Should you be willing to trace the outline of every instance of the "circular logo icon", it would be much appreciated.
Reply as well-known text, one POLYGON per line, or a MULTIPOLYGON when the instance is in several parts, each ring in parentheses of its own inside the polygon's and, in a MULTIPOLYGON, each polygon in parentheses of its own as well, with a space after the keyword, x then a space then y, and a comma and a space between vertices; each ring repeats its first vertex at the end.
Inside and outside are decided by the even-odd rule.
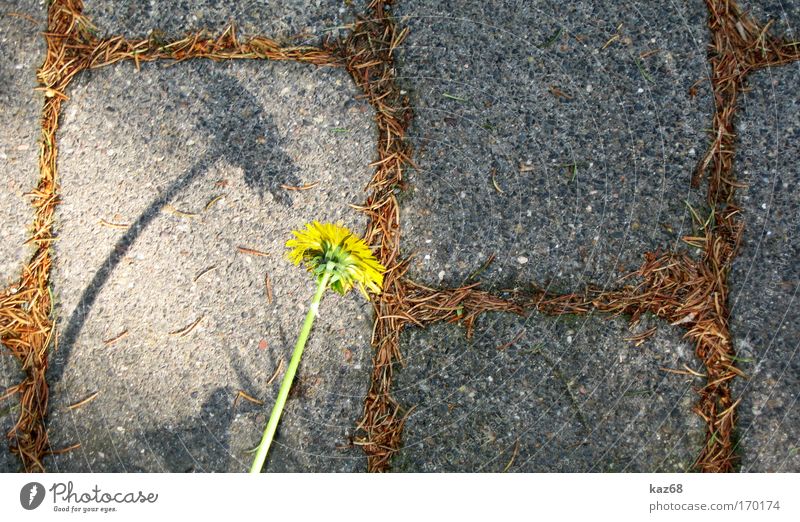
POLYGON ((20 492, 20 502, 23 508, 27 510, 33 510, 40 506, 44 499, 45 495, 45 489, 43 485, 37 482, 32 482, 23 486, 20 492))

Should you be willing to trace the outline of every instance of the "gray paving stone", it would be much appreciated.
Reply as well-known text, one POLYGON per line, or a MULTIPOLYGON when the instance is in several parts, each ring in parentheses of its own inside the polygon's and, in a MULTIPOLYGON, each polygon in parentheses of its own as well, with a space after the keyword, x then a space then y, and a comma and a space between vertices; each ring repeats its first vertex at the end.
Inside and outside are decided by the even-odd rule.
POLYGON ((407 367, 398 373, 397 397, 408 406, 415 406, 406 426, 405 447, 396 461, 401 471, 475 471, 498 472, 507 469, 521 472, 660 471, 681 472, 689 469, 704 435, 700 419, 688 413, 696 398, 692 386, 699 384, 661 370, 694 363, 691 351, 679 341, 679 331, 662 331, 639 348, 621 339, 629 335, 626 322, 579 317, 546 318, 533 314, 528 320, 494 313, 479 320, 474 339, 465 340, 463 329, 453 326, 437 326, 425 331, 414 330, 403 336, 407 367), (519 338, 513 345, 497 350, 512 340, 519 338))
MULTIPOLYGON (((41 111, 42 96, 33 90, 36 85, 36 70, 43 60, 43 44, 39 35, 44 23, 44 17, 38 1, 26 0, 14 3, 0 2, 0 46, 4 50, 0 55, 0 171, 3 175, 0 179, 0 288, 4 288, 18 279, 23 264, 32 251, 24 245, 33 216, 33 211, 24 195, 34 186, 38 171, 39 118, 41 111)), ((19 363, 0 346, 0 396, 6 387, 12 386, 21 381, 19 363)), ((19 411, 13 397, 0 403, 0 431, 5 435, 14 424, 19 411)), ((0 442, 0 470, 16 470, 19 466, 18 459, 9 453, 7 439, 3 436, 0 442)))
POLYGON ((13 6, 0 3, 0 43, 3 49, 0 59, 0 170, 4 173, 0 187, 0 287, 19 277, 21 266, 31 251, 22 245, 27 238, 27 228, 22 223, 26 225, 32 221, 33 212, 24 193, 30 190, 36 181, 38 172, 38 143, 40 135, 39 121, 43 96, 33 90, 37 85, 36 71, 43 59, 44 45, 39 33, 43 29, 44 17, 36 1, 25 1, 13 6))
POLYGON ((737 383, 737 390, 743 399, 740 422, 740 442, 743 470, 762 472, 800 472, 800 449, 796 435, 800 419, 797 402, 800 391, 800 314, 797 310, 800 275, 800 199, 798 195, 800 176, 797 160, 800 155, 800 108, 795 89, 800 81, 800 64, 796 64, 762 71, 750 78, 750 91, 744 96, 737 130, 740 137, 738 172, 740 179, 748 185, 740 197, 747 225, 741 253, 735 263, 731 280, 732 330, 739 355, 746 360, 742 365, 750 379, 737 383))
MULTIPOLYGON (((703 5, 623 6, 611 3, 558 4, 549 2, 484 4, 412 2, 398 6, 412 30, 400 55, 403 85, 408 85, 417 114, 411 138, 418 152, 411 193, 404 199, 404 249, 417 254, 410 275, 431 284, 459 285, 493 253, 497 260, 480 276, 487 288, 528 288, 533 281, 555 291, 579 290, 589 283, 614 288, 620 275, 638 266, 645 251, 671 247, 691 228, 686 202, 698 207, 704 192, 690 189, 688 179, 703 148, 711 107, 707 92, 691 99, 687 89, 706 74, 703 5), (655 49, 659 52, 642 60, 640 53, 655 49), (622 23, 619 36, 603 49, 622 23)), ((598 317, 553 319, 534 314, 525 322, 508 318, 478 322, 475 341, 468 343, 450 329, 406 335, 404 349, 412 361, 398 375, 404 385, 401 402, 422 405, 410 418, 402 470, 502 471, 520 440, 514 468, 523 471, 687 471, 702 440, 702 428, 690 409, 696 399, 689 383, 664 374, 659 368, 697 364, 678 332, 663 330, 642 349, 622 339, 629 335, 623 321, 607 322, 598 317), (525 326, 527 347, 538 346, 546 356, 496 352, 496 348, 525 326), (446 362, 416 363, 428 351, 444 357, 446 362)))
POLYGON ((207 30, 214 32, 222 31, 230 22, 235 22, 242 35, 262 35, 280 38, 306 34, 312 39, 322 35, 337 35, 340 27, 351 21, 354 13, 363 11, 364 1, 322 0, 284 0, 279 2, 264 0, 248 0, 233 2, 221 2, 217 0, 196 0, 189 3, 176 0, 133 2, 122 0, 109 0, 97 1, 87 0, 84 13, 91 18, 101 34, 110 35, 144 36, 155 30, 164 36, 180 37, 190 31, 207 30))
MULTIPOLYGON (((51 465, 59 471, 242 471, 250 463, 246 450, 256 445, 280 381, 266 385, 281 358, 288 359, 314 286, 309 277, 286 260, 284 244, 292 230, 311 220, 340 221, 361 232, 366 220, 347 205, 362 202, 374 148, 371 112, 353 98, 355 90, 343 71, 291 64, 188 62, 177 66, 149 65, 136 74, 131 64, 96 71, 77 80, 65 109, 61 139, 62 204, 58 208, 58 263, 54 279, 58 301, 60 341, 50 377, 53 393, 50 433, 55 447, 81 442, 81 449, 56 458, 51 465), (267 401, 263 408, 244 402, 231 408, 239 389, 267 401), (66 406, 99 391, 96 401, 71 412, 66 406), (203 321, 186 337, 169 335, 201 317, 203 321), (280 186, 320 182, 312 191, 291 192, 280 186), (239 246, 265 251, 270 257, 256 257, 236 251, 239 246), (270 274, 275 302, 266 303, 265 275, 270 274), (100 226, 100 221, 133 224, 127 231, 100 226), (110 346, 103 342, 127 330, 128 337, 110 346), (205 206, 217 196, 225 196, 206 211, 205 206), (216 268, 196 281, 197 274, 212 266, 216 268)), ((359 296, 331 296, 326 299, 299 374, 305 395, 290 401, 269 470, 354 470, 364 468, 359 450, 342 450, 361 410, 369 375, 369 307, 359 296)))
POLYGON ((711 108, 707 91, 692 99, 687 93, 693 83, 706 75, 704 8, 699 2, 666 7, 636 5, 635 9, 613 3, 516 3, 468 4, 456 2, 407 2, 398 6, 412 30, 400 55, 403 84, 408 85, 416 111, 413 139, 420 168, 412 177, 413 189, 404 201, 405 252, 418 254, 410 275, 431 283, 458 284, 493 253, 498 259, 482 276, 494 287, 526 286, 533 281, 556 290, 576 289, 590 283, 613 287, 620 274, 638 266, 645 251, 672 246, 692 227, 685 200, 697 206, 704 194, 688 187, 692 170, 703 149, 711 108), (659 49, 658 53, 641 60, 639 53, 659 49), (603 49, 621 23, 620 36, 603 49), (576 170, 564 165, 578 163, 576 170))

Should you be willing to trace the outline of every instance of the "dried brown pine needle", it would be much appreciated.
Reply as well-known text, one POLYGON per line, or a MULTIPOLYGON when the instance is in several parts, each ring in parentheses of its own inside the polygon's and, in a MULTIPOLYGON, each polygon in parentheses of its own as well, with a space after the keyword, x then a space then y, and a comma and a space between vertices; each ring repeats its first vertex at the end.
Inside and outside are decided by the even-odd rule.
POLYGON ((491 172, 491 180, 494 187, 497 192, 501 194, 505 194, 505 193, 500 187, 497 182, 496 177, 496 169, 492 169, 491 172))
POLYGON ((686 375, 694 377, 704 378, 707 377, 706 375, 693 370, 684 364, 684 369, 677 369, 662 367, 660 369, 665 372, 686 375))
POLYGON ((465 281, 465 283, 477 279, 479 275, 489 268, 496 258, 495 253, 491 253, 488 257, 486 261, 477 269, 469 275, 465 281))
POLYGON ((74 410, 79 408, 91 402, 97 398, 99 394, 99 391, 96 391, 84 399, 68 406, 68 410, 74 410))
POLYGON ((205 275, 217 269, 216 265, 213 265, 202 269, 194 276, 193 281, 195 283, 201 278, 205 275))
POLYGON ((10 387, 6 388, 0 397, 0 401, 4 400, 10 397, 19 392, 20 387, 19 385, 15 385, 10 387))
POLYGON ((207 202, 204 208, 204 212, 205 212, 209 211, 212 207, 222 199, 226 196, 223 195, 217 195, 211 199, 207 202))
POLYGON ((520 163, 519 167, 518 169, 520 173, 532 172, 535 171, 535 167, 532 165, 525 163, 520 163))
POLYGON ((514 462, 519 452, 520 448, 520 442, 519 438, 517 438, 514 445, 513 451, 511 457, 509 461, 506 465, 503 470, 504 473, 510 469, 514 462))
POLYGON ((269 385, 273 383, 278 377, 282 372, 284 368, 284 360, 285 359, 281 358, 277 367, 273 374, 268 380, 266 384, 269 385))
POLYGON ((245 392, 239 389, 233 403, 233 408, 235 408, 240 398, 248 401, 254 404, 263 406, 264 402, 251 396, 245 392))
POLYGON ((657 331, 657 327, 655 326, 644 331, 640 333, 633 336, 623 338, 624 340, 629 342, 633 342, 636 347, 640 346, 650 337, 654 335, 657 331))
POLYGON ((555 86, 550 86, 549 91, 553 96, 567 100, 570 100, 574 97, 566 93, 559 88, 555 86))
POLYGON ((172 335, 180 337, 185 337, 195 329, 200 323, 204 318, 203 314, 194 321, 188 325, 178 330, 168 333, 172 335))
POLYGON ((104 219, 100 219, 98 223, 102 226, 114 229, 125 230, 129 228, 130 224, 126 223, 122 223, 110 222, 104 219))
POLYGON ((173 215, 179 217, 194 219, 198 218, 201 215, 197 213, 183 211, 178 209, 170 204, 168 204, 163 207, 163 209, 165 212, 173 215))
POLYGON ((238 252, 259 257, 268 257, 269 253, 246 247, 238 246, 237 249, 238 252))
POLYGON ((639 57, 643 60, 660 52, 662 50, 660 49, 654 49, 650 50, 639 53, 639 57))
POLYGON ((614 42, 620 38, 621 38, 621 32, 620 32, 623 25, 621 22, 617 27, 614 35, 610 38, 606 42, 602 47, 601 50, 605 50, 606 49, 614 42))
POLYGON ((310 190, 314 188, 320 184, 319 180, 317 182, 310 183, 299 186, 293 186, 282 184, 281 183, 281 187, 286 190, 293 191, 305 191, 310 190))
POLYGON ((273 293, 271 281, 269 274, 268 272, 266 275, 265 273, 265 288, 267 300, 268 304, 272 304, 273 300, 273 293))
POLYGON ((501 345, 496 348, 499 351, 503 351, 517 343, 524 335, 525 334, 525 330, 521 330, 513 339, 508 342, 501 345))
POLYGON ((0 16, 6 16, 18 18, 23 19, 27 21, 36 26, 40 25, 38 20, 27 14, 14 12, 5 12, 0 14, 0 16))
POLYGON ((127 337, 129 333, 128 329, 125 329, 114 337, 104 340, 103 342, 106 346, 110 346, 127 337))
POLYGON ((74 450, 78 449, 83 445, 80 443, 76 443, 74 444, 63 448, 52 450, 47 450, 43 452, 42 456, 54 455, 58 455, 67 453, 74 450))

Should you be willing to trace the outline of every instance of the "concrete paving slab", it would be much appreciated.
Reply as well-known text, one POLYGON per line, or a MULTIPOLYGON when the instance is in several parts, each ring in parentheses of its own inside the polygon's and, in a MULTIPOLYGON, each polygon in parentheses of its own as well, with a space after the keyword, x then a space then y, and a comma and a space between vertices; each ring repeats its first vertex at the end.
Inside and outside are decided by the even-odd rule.
POLYGON ((85 14, 91 18, 102 35, 146 36, 152 29, 167 37, 181 37, 189 31, 207 30, 218 33, 231 22, 235 22, 242 35, 257 35, 284 38, 305 33, 312 40, 321 35, 337 35, 339 27, 351 21, 355 13, 362 12, 365 4, 362 0, 354 1, 332 0, 284 0, 277 2, 258 0, 248 0, 233 2, 221 2, 217 0, 195 0, 189 4, 177 0, 132 2, 121 0, 88 0, 85 7, 85 14))
MULTIPOLYGON (((80 442, 82 448, 54 459, 51 464, 58 471, 243 471, 249 464, 248 449, 256 446, 280 381, 266 385, 282 358, 287 361, 314 288, 309 276, 286 260, 284 244, 291 232, 311 220, 340 221, 362 234, 366 221, 347 205, 362 202, 375 146, 371 112, 359 101, 345 71, 293 64, 200 62, 147 65, 137 74, 131 64, 100 70, 77 79, 65 108, 61 144, 62 202, 58 209, 57 269, 54 276, 58 305, 60 338, 50 377, 54 397, 49 428, 55 448, 80 442), (262 408, 243 401, 232 407, 238 389, 267 402, 262 408), (96 400, 74 411, 66 407, 96 392, 96 400), (314 189, 297 192, 281 187, 318 183, 314 189), (267 303, 265 277, 270 276, 274 302, 267 303), (184 336, 173 334, 200 319, 197 328, 184 336), (268 258, 244 253, 238 247, 266 252, 268 258), (107 342, 125 331, 127 336, 113 344, 107 342)), ((327 297, 300 370, 301 396, 290 402, 269 467, 270 471, 354 470, 364 468, 360 450, 344 449, 361 409, 369 374, 370 309, 360 296, 327 297)))
POLYGON ((404 449, 396 460, 400 471, 499 472, 505 469, 522 472, 657 471, 679 472, 689 470, 704 435, 700 419, 688 413, 696 398, 692 386, 699 384, 661 370, 694 364, 691 350, 679 341, 679 331, 662 331, 638 348, 622 339, 630 334, 624 321, 579 317, 546 318, 534 314, 527 319, 492 313, 478 321, 474 339, 465 340, 463 328, 449 325, 410 331, 403 339, 407 365, 398 375, 397 395, 403 404, 416 407, 407 421, 404 449))
MULTIPOLYGON (((690 174, 703 149, 711 106, 707 93, 687 95, 693 83, 706 75, 704 10, 703 5, 627 6, 605 3, 558 5, 550 2, 482 4, 411 2, 398 6, 412 31, 400 55, 402 81, 411 93, 416 112, 413 140, 420 169, 413 175, 411 192, 404 201, 404 249, 417 255, 409 274, 430 284, 458 285, 493 253, 497 260, 480 276, 487 288, 527 288, 533 281, 554 291, 579 290, 589 283, 614 288, 620 275, 638 266, 645 251, 672 246, 692 227, 685 201, 697 207, 704 193, 689 187, 690 174)), ((400 375, 402 403, 422 405, 410 418, 402 470, 502 471, 519 439, 516 469, 523 471, 677 471, 689 469, 702 439, 702 428, 690 409, 696 399, 689 383, 664 374, 659 368, 694 363, 691 350, 677 331, 663 330, 642 349, 622 340, 630 335, 623 321, 607 322, 598 317, 553 319, 534 314, 525 322, 511 319, 479 321, 473 343, 459 339, 452 328, 406 335, 404 349, 411 359, 400 375), (540 346, 545 356, 496 354, 496 348, 524 327, 528 346, 540 346), (418 352, 449 353, 443 362, 416 363, 418 352), (467 401, 449 411, 445 402, 467 401), (481 390, 464 397, 479 382, 481 390)))
POLYGON ((800 449, 796 435, 800 420, 797 403, 800 392, 800 313, 797 309, 800 274, 800 169, 796 163, 800 153, 800 108, 795 89, 800 82, 800 64, 795 63, 785 67, 766 70, 750 77, 750 91, 744 95, 737 131, 740 137, 738 176, 749 186, 740 192, 747 225, 741 253, 735 262, 731 280, 732 330, 739 355, 747 361, 742 364, 750 379, 737 383, 737 389, 743 398, 740 422, 740 441, 743 471, 764 472, 800 472, 800 449))
POLYGON ((32 188, 37 180, 40 130, 39 122, 43 96, 33 89, 37 86, 36 71, 43 60, 44 44, 40 34, 44 27, 43 12, 35 0, 12 4, 0 3, 0 42, 4 51, 0 55, 0 142, 0 169, 3 173, 0 195, 0 285, 4 286, 19 276, 21 265, 31 251, 24 246, 28 229, 24 226, 32 221, 33 212, 24 194, 32 188))
POLYGON ((775 35, 782 35, 791 40, 795 38, 800 30, 800 6, 795 3, 778 0, 743 1, 740 5, 750 13, 758 20, 764 23, 768 21, 772 21, 771 29, 775 35))
POLYGON ((691 172, 703 150, 711 107, 707 91, 690 98, 688 89, 707 74, 705 16, 703 4, 631 7, 610 2, 567 4, 544 2, 473 4, 411 1, 398 6, 412 30, 400 54, 402 81, 409 88, 417 112, 413 136, 420 170, 414 174, 412 191, 404 201, 405 252, 418 254, 410 275, 433 284, 457 285, 493 253, 497 261, 481 275, 495 287, 525 286, 534 281, 558 291, 580 288, 589 282, 613 287, 620 274, 640 265, 644 251, 674 245, 692 226, 685 200, 697 206, 704 192, 689 188, 691 172))
MULTIPOLYGON (((36 86, 36 70, 43 60, 44 45, 40 35, 45 23, 42 9, 39 1, 26 0, 19 2, 0 2, 0 46, 4 50, 0 55, 0 171, 3 175, 0 179, 0 288, 4 288, 19 277, 22 266, 32 250, 24 245, 28 237, 29 224, 33 217, 33 211, 24 194, 34 186, 38 172, 38 143, 40 132, 39 121, 43 96, 33 90, 36 86)), ((0 347, 0 396, 5 389, 18 383, 22 377, 18 362, 0 347)), ((0 429, 4 435, 14 424, 19 411, 13 398, 0 402, 0 429)), ((0 443, 0 470, 16 470, 19 466, 18 459, 9 453, 6 437, 0 443)))

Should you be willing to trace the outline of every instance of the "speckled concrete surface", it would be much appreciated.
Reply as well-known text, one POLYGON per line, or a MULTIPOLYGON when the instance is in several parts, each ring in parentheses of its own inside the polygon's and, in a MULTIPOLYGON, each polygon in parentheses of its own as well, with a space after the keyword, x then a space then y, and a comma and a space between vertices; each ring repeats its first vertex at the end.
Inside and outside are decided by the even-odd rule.
MULTIPOLYGON (((50 432, 55 448, 81 442, 81 448, 48 461, 54 471, 243 471, 279 384, 265 385, 281 357, 287 357, 313 286, 281 256, 288 231, 311 218, 340 219, 362 231, 364 220, 337 201, 360 202, 375 150, 372 114, 343 72, 288 64, 194 62, 171 66, 151 63, 137 73, 130 64, 84 74, 72 85, 60 135, 63 187, 56 272, 60 341, 50 377, 54 385, 50 432), (232 407, 238 389, 267 401, 263 408, 242 400, 232 407), (309 192, 288 192, 280 187, 318 181, 320 185, 309 192), (169 335, 200 317, 203 321, 186 337, 169 335), (237 245, 268 251, 269 257, 255 257, 237 252, 237 245), (270 274, 275 300, 270 306, 265 300, 264 275, 270 274), (67 406, 96 392, 96 400, 72 412, 67 406), (100 221, 137 224, 126 231, 100 225, 100 221), (110 346, 104 342, 127 330, 128 336, 110 346)), ((689 189, 689 175, 704 147, 712 109, 707 87, 688 97, 691 85, 707 76, 705 15, 703 2, 680 1, 662 5, 607 2, 470 2, 407 0, 393 10, 412 31, 397 55, 399 80, 414 104, 416 117, 411 134, 419 167, 401 198, 404 254, 416 253, 410 274, 428 284, 456 285, 494 253, 497 260, 480 276, 487 288, 526 287, 534 281, 555 291, 578 289, 590 283, 613 288, 621 274, 639 265, 643 251, 674 246, 691 227, 687 203, 701 209, 704 191, 689 189)), ((405 448, 394 461, 399 471, 503 471, 569 471, 686 471, 702 441, 702 427, 691 409, 699 383, 661 369, 698 364, 679 331, 648 318, 640 329, 659 324, 658 334, 637 348, 623 319, 489 315, 478 320, 474 338, 467 340, 461 327, 440 325, 401 336, 407 366, 397 369, 397 399, 415 409, 408 419, 405 448)), ((741 381, 741 452, 744 471, 799 471, 797 396, 797 228, 797 64, 754 76, 742 109, 740 175, 751 186, 741 194, 749 228, 732 276, 733 333, 750 381, 741 381)), ((268 465, 271 471, 362 471, 366 465, 360 450, 348 446, 368 383, 371 312, 360 297, 327 297, 268 465)), ((177 36, 203 27, 216 32, 234 19, 243 34, 335 36, 364 2, 163 2, 87 1, 87 11, 102 34, 177 36)), ((0 15, 0 37, 13 44, 0 60, 0 100, 13 110, 0 113, 1 151, 14 186, 0 192, 0 277, 16 275, 30 213, 20 195, 35 179, 38 99, 29 89, 42 47, 31 23, 0 15)), ((800 7, 772 0, 744 5, 788 33, 800 20, 800 7)), ((26 0, 12 9, 43 20, 43 4, 26 0)), ((4 355, 0 386, 15 382, 14 367, 4 355)), ((17 463, 4 451, 0 470, 16 470, 17 463)), ((13 412, 1 409, 0 428, 7 428, 13 412)))
POLYGON ((800 63, 761 72, 750 78, 751 91, 744 95, 738 129, 741 139, 739 175, 748 185, 741 198, 747 222, 742 251, 735 263, 731 281, 732 329, 740 356, 748 361, 742 365, 750 379, 738 382, 736 387, 743 399, 740 422, 740 442, 743 470, 767 472, 784 471, 800 471, 800 445, 797 441, 797 430, 800 420, 797 401, 800 390, 800 314, 798 310, 800 279, 800 172, 796 159, 800 156, 800 104, 796 95, 796 87, 800 82, 800 63))
MULTIPOLYGON (((559 4, 543 2, 521 5, 408 2, 399 6, 412 30, 400 55, 402 76, 417 110, 412 138, 420 168, 414 175, 412 192, 404 199, 404 249, 417 255, 410 274, 431 284, 457 285, 494 253, 496 261, 480 276, 487 288, 527 288, 534 282, 556 292, 582 288, 589 283, 614 288, 620 275, 638 266, 645 251, 672 246, 691 225, 685 200, 697 206, 704 192, 689 189, 689 175, 702 150, 711 105, 706 92, 691 99, 687 89, 706 74, 704 8, 700 3, 630 9, 610 3, 559 4), (658 49, 657 53, 642 59, 640 53, 658 49)), ((411 362, 399 377, 409 388, 402 396, 407 405, 422 403, 409 420, 409 449, 404 452, 404 470, 503 470, 518 438, 520 445, 516 469, 523 471, 688 470, 702 434, 690 411, 695 397, 688 383, 665 376, 659 368, 691 361, 690 350, 678 332, 663 332, 638 350, 622 339, 630 335, 622 322, 607 323, 599 317, 562 319, 534 317, 498 332, 496 326, 478 327, 475 341, 453 340, 453 334, 418 333, 405 337, 404 351, 414 353, 433 345, 456 354, 444 386, 429 386, 424 396, 410 383, 427 369, 411 362), (574 380, 587 396, 574 392, 576 407, 541 357, 496 355, 495 348, 525 325, 527 345, 542 345, 567 381, 574 380), (472 380, 481 381, 480 395, 450 412, 441 407, 445 399, 472 380), (429 437, 427 431, 438 415, 448 420, 429 437), (481 441, 481 429, 497 432, 497 442, 481 441), (582 426, 570 408, 581 411, 582 426), (484 374, 500 381, 487 384, 484 374)))
POLYGON ((207 30, 214 32, 220 31, 233 21, 242 35, 265 35, 281 39, 302 34, 312 39, 319 36, 338 35, 341 27, 350 22, 357 12, 363 12, 364 0, 347 1, 339 0, 299 0, 281 1, 259 0, 241 0, 234 2, 223 2, 216 0, 195 0, 188 2, 147 0, 142 2, 131 2, 124 0, 110 0, 94 1, 88 0, 85 11, 103 35, 123 34, 133 36, 145 36, 152 30, 167 37, 179 37, 190 31, 207 30))
POLYGON ((37 86, 36 69, 43 59, 44 45, 38 33, 43 29, 44 17, 35 1, 27 1, 18 6, 21 13, 34 13, 31 19, 20 17, 6 8, 0 7, 0 41, 3 51, 0 55, 0 140, 0 171, 4 172, 0 186, 0 284, 4 285, 19 276, 19 268, 29 252, 23 244, 27 238, 27 229, 18 225, 29 221, 33 214, 24 193, 36 182, 38 171, 38 159, 39 121, 43 97, 33 89, 37 86))
POLYGON ((703 439, 703 426, 699 419, 687 413, 696 399, 692 386, 699 384, 662 370, 695 364, 691 350, 679 342, 679 331, 662 331, 639 348, 622 339, 631 335, 625 321, 600 321, 595 318, 576 317, 548 318, 533 314, 527 320, 506 315, 490 314, 479 320, 474 338, 467 340, 461 327, 438 326, 425 331, 414 330, 403 336, 407 367, 398 373, 397 396, 404 403, 417 405, 407 421, 405 448, 397 460, 398 468, 405 471, 519 471, 524 472, 653 471, 679 472, 688 470, 703 439))
MULTIPOLYGON (((61 166, 63 203, 59 206, 56 288, 61 336, 50 381, 54 387, 50 433, 56 447, 79 440, 83 448, 54 460, 55 469, 205 471, 239 471, 245 469, 247 450, 257 444, 268 408, 244 404, 230 408, 238 389, 271 403, 279 382, 266 386, 281 357, 287 360, 314 286, 309 277, 286 260, 284 244, 291 232, 311 220, 338 221, 363 232, 366 219, 347 206, 362 201, 374 145, 371 116, 362 103, 353 101, 354 89, 343 71, 292 64, 191 62, 178 67, 151 65, 136 74, 124 66, 97 71, 75 82, 63 119, 61 166), (99 390, 98 400, 71 413, 65 406, 99 390), (187 336, 170 335, 201 317, 203 321, 187 336), (320 182, 312 191, 292 192, 281 187, 320 182), (110 347, 104 341, 125 330, 129 336, 110 347), (239 246, 264 251, 269 258, 240 253, 239 246), (275 300, 267 304, 265 278, 269 276, 275 300), (102 226, 101 222, 132 224, 126 231, 102 226)), ((368 379, 368 339, 371 331, 366 303, 354 295, 345 299, 329 296, 299 375, 310 391, 301 408, 291 403, 281 430, 281 448, 273 454, 272 470, 358 469, 362 457, 357 450, 341 451, 358 415, 368 379)))
POLYGON ((405 251, 418 254, 411 275, 431 283, 458 284, 492 253, 498 258, 482 277, 494 287, 525 286, 534 281, 560 291, 592 283, 612 287, 620 274, 639 265, 644 251, 671 246, 691 226, 685 200, 696 205, 704 193, 689 189, 690 173, 702 151, 711 107, 707 92, 692 98, 686 93, 693 83, 706 75, 704 9, 700 3, 666 7, 640 6, 633 10, 610 2, 579 3, 470 4, 410 1, 398 6, 412 30, 401 55, 402 82, 409 85, 416 111, 413 137, 420 169, 413 177, 414 189, 405 199, 405 251), (639 54, 659 50, 643 60, 639 54), (459 17, 445 16, 457 10, 459 17))
MULTIPOLYGON (((24 244, 28 236, 28 225, 34 213, 23 194, 31 188, 37 179, 39 126, 42 96, 33 90, 36 85, 36 70, 42 59, 44 46, 39 34, 43 27, 45 17, 38 1, 26 0, 15 3, 14 12, 9 2, 0 2, 0 70, 0 185, 0 288, 19 278, 21 268, 30 251, 24 244), (27 17, 19 17, 22 12, 27 17)), ((4 349, 0 349, 0 393, 21 380, 18 363, 4 349)), ((4 435, 14 424, 19 410, 12 399, 0 402, 0 429, 4 435)), ((0 470, 16 470, 19 466, 17 458, 9 453, 6 438, 0 439, 0 470)))

